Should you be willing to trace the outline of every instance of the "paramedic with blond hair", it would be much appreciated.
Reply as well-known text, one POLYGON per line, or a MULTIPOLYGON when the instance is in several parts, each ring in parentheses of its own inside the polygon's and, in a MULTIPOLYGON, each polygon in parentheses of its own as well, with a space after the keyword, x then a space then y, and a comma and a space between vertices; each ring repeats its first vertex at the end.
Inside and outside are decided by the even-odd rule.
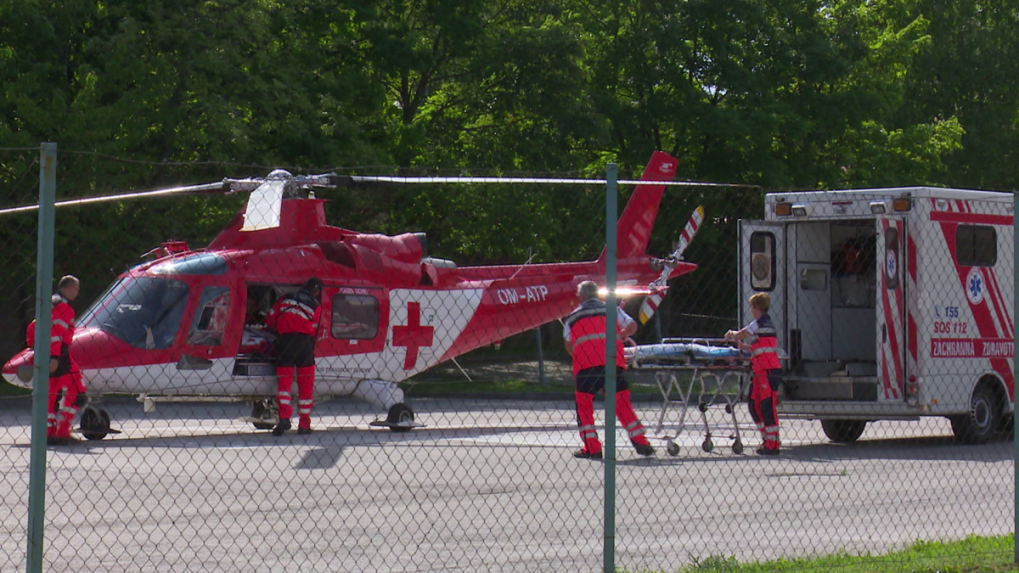
POLYGON ((751 352, 752 383, 749 402, 749 409, 752 417, 763 437, 763 446, 755 451, 758 455, 773 456, 780 453, 779 426, 777 411, 777 392, 780 381, 781 368, 776 330, 768 313, 770 306, 769 294, 760 292, 748 298, 754 320, 741 330, 737 331, 730 330, 725 335, 726 340, 737 342, 742 349, 751 352))

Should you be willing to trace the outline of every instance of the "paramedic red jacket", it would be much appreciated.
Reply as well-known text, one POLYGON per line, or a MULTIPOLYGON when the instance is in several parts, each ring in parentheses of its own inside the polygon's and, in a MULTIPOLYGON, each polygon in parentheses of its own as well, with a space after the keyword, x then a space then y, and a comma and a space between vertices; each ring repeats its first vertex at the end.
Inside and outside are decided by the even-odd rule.
MULTIPOLYGON (((68 300, 58 293, 52 296, 50 351, 50 357, 58 359, 58 368, 51 376, 55 377, 63 375, 70 371, 70 348, 74 333, 74 323, 75 313, 68 300)), ((32 320, 28 327, 26 335, 28 348, 35 348, 35 333, 36 321, 32 320)))
POLYGON ((751 346, 751 362, 752 370, 755 375, 767 375, 769 371, 781 369, 778 353, 778 345, 777 334, 769 315, 765 312, 757 321, 757 330, 747 341, 751 346))
MULTIPOLYGON (((569 315, 565 321, 569 328, 570 338, 574 344, 573 355, 573 372, 575 377, 580 371, 594 367, 606 365, 605 349, 606 345, 606 308, 605 303, 597 299, 588 299, 569 315)), ((616 333, 616 368, 625 368, 625 361, 622 337, 617 324, 616 333)))
POLYGON ((280 334, 297 333, 315 336, 317 332, 321 313, 321 308, 318 300, 309 293, 302 289, 295 293, 286 295, 277 302, 266 318, 266 324, 280 334))

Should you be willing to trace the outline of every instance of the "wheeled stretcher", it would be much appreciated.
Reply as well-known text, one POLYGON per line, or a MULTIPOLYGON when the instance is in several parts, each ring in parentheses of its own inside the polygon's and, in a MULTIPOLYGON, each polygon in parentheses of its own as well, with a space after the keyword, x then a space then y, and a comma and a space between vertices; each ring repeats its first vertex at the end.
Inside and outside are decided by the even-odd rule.
POLYGON ((704 440, 701 446, 706 453, 714 449, 714 438, 708 418, 709 408, 722 405, 731 420, 731 431, 727 438, 732 440, 732 452, 740 455, 744 450, 734 405, 746 399, 751 378, 750 357, 723 339, 667 338, 660 343, 625 348, 626 359, 631 369, 653 371, 656 383, 663 397, 663 403, 658 416, 655 433, 661 436, 669 408, 675 406, 679 411, 679 420, 674 433, 662 435, 666 441, 668 454, 674 456, 679 454, 679 446, 675 441, 686 428, 688 408, 695 405, 700 412, 704 430, 704 440))

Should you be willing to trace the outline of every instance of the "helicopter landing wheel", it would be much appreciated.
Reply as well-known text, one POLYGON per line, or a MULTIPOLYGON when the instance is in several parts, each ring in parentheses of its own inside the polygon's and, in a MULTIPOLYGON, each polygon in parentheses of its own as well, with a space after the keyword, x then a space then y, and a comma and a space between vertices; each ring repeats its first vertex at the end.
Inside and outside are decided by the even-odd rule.
POLYGON ((406 403, 397 403, 392 406, 388 412, 386 423, 393 432, 408 432, 413 428, 414 415, 413 411, 406 403))
POLYGON ((274 428, 276 424, 276 419, 278 416, 275 410, 275 402, 271 399, 261 399, 252 401, 252 409, 251 418, 262 421, 252 422, 255 429, 262 430, 270 430, 274 428))
POLYGON ((96 408, 91 406, 86 406, 82 412, 80 422, 80 431, 85 438, 90 441, 96 441, 101 440, 107 436, 111 431, 110 427, 111 423, 110 417, 105 410, 96 408))

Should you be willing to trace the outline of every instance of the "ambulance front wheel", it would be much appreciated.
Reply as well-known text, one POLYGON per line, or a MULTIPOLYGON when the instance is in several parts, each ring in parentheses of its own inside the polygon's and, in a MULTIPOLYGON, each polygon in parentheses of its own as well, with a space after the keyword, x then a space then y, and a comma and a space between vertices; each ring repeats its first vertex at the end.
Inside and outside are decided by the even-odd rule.
POLYGON ((1001 423, 1003 398, 991 384, 981 383, 974 390, 971 398, 969 410, 966 414, 950 417, 953 433, 959 442, 970 444, 978 444, 985 443, 993 438, 997 433, 1001 423))

